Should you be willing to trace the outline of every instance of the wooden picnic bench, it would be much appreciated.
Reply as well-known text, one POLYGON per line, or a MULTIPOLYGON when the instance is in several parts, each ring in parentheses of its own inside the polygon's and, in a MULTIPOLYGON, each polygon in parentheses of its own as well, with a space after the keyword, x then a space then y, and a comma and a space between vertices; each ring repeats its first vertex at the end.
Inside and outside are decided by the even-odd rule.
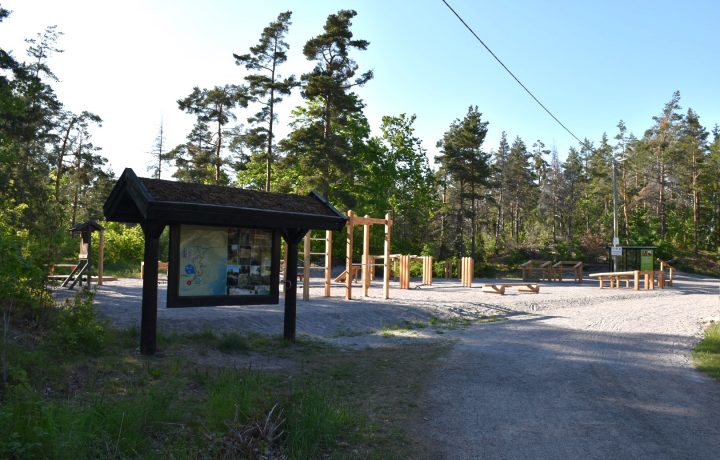
POLYGON ((563 272, 568 272, 572 273, 573 279, 577 282, 581 283, 583 279, 583 262, 579 261, 558 261, 552 266, 554 270, 554 274, 561 283, 563 276, 563 272))
POLYGON ((483 285, 482 292, 501 294, 499 295, 505 295, 505 289, 509 287, 517 288, 518 292, 539 293, 540 284, 534 283, 487 283, 483 285))
POLYGON ((519 266, 522 272, 522 279, 525 280, 535 279, 536 278, 541 280, 544 279, 551 281, 555 279, 559 279, 559 277, 551 261, 535 260, 529 260, 519 266))

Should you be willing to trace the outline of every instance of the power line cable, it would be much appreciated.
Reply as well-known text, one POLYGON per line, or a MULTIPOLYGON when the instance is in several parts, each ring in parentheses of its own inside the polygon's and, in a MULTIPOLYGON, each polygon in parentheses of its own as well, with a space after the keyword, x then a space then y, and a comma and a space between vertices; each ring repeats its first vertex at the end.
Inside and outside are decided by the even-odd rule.
POLYGON ((583 142, 571 131, 532 93, 513 73, 487 45, 483 41, 475 32, 452 7, 446 0, 441 0, 458 19, 472 34, 477 40, 513 78, 552 118, 574 138, 580 143, 583 142))

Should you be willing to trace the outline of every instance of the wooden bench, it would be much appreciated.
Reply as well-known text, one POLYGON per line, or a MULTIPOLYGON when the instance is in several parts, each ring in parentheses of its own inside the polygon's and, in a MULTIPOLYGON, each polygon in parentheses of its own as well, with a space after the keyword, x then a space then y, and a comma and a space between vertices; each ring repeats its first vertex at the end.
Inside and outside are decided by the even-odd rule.
POLYGON ((559 279, 559 277, 552 265, 552 261, 532 260, 528 260, 528 261, 520 265, 523 280, 529 280, 536 277, 541 280, 544 279, 551 281, 555 279, 559 279), (536 274, 536 276, 532 275, 536 274))
POLYGON ((518 292, 539 293, 540 284, 534 283, 488 283, 483 285, 482 292, 493 293, 504 295, 505 293, 505 289, 509 287, 517 288, 518 292))
POLYGON ((561 283, 562 280, 563 272, 571 272, 575 281, 581 283, 583 278, 583 262, 579 261, 559 261, 552 266, 554 270, 554 274, 561 283))
POLYGON ((604 283, 607 279, 610 288, 620 288, 620 281, 625 281, 626 287, 629 287, 630 280, 633 280, 635 289, 639 291, 639 271, 627 271, 623 272, 605 272, 589 274, 590 278, 598 278, 600 290, 604 288, 604 283))

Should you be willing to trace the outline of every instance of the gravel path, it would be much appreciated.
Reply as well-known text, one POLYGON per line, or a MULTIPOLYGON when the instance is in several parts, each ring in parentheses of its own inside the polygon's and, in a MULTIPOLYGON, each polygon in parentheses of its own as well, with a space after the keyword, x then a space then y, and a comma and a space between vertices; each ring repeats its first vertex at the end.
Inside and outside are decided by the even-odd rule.
POLYGON ((720 385, 695 371, 690 361, 690 348, 699 339, 704 321, 720 319, 720 293, 717 280, 683 277, 673 289, 622 296, 578 297, 575 301, 541 305, 533 314, 513 317, 511 321, 474 327, 461 332, 458 344, 437 370, 434 379, 422 401, 423 419, 414 427, 418 439, 426 439, 429 458, 576 459, 596 458, 629 459, 720 459, 720 385))
MULTIPOLYGON (((461 288, 458 281, 443 281, 409 290, 391 290, 391 301, 382 301, 380 286, 372 287, 368 298, 347 302, 341 299, 343 286, 335 286, 332 299, 321 298, 322 286, 318 279, 312 285, 310 301, 298 301, 297 333, 319 337, 345 347, 381 346, 404 340, 438 339, 430 328, 414 330, 408 338, 386 338, 376 329, 405 321, 427 321, 434 317, 473 317, 490 314, 506 315, 508 321, 477 325, 441 335, 457 340, 453 350, 440 364, 420 403, 424 413, 410 429, 424 449, 418 449, 418 458, 607 458, 658 459, 668 458, 720 459, 720 385, 694 370, 690 360, 691 346, 701 338, 703 327, 711 320, 720 321, 720 284, 717 279, 680 275, 672 288, 662 290, 598 289, 596 282, 574 283, 542 283, 540 294, 519 294, 511 290, 504 296, 482 293, 478 288, 461 288)), ((161 332, 193 331, 282 333, 284 304, 242 307, 165 308, 165 290, 162 285, 159 294, 158 325, 161 332)), ((140 324, 140 283, 136 280, 121 280, 98 288, 96 306, 99 316, 120 327, 140 324)))

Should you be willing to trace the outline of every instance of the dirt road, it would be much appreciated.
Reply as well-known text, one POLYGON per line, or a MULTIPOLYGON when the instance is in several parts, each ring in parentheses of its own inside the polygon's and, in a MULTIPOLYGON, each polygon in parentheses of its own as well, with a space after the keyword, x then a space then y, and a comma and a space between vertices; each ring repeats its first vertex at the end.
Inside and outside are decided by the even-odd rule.
POLYGON ((582 305, 549 305, 536 312, 500 323, 472 327, 458 335, 459 343, 437 370, 435 379, 422 400, 423 418, 416 427, 417 439, 426 439, 426 451, 430 458, 567 459, 609 458, 616 459, 720 459, 720 384, 696 372, 690 361, 691 346, 697 340, 698 322, 720 316, 720 298, 717 280, 683 278, 672 295, 631 299, 597 298, 582 305))

